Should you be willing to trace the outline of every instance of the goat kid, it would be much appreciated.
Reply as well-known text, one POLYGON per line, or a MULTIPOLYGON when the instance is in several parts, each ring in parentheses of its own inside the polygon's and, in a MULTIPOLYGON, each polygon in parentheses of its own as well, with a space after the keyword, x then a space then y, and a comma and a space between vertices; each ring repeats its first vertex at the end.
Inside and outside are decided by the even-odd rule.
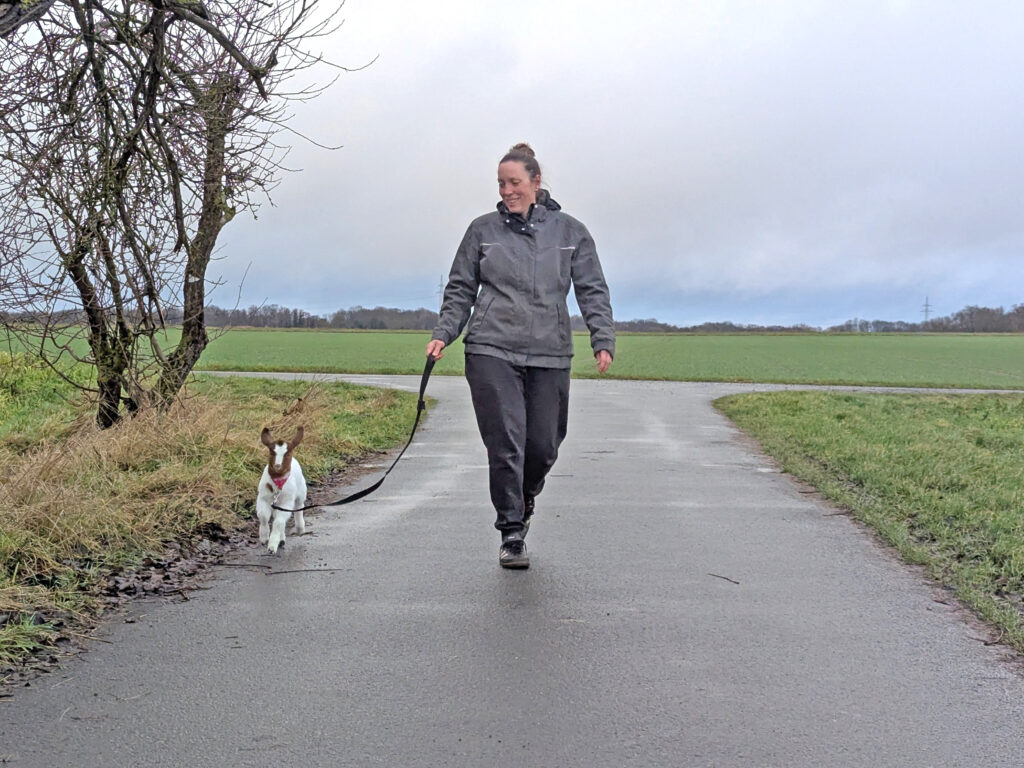
POLYGON ((256 504, 256 510, 259 523, 259 537, 261 544, 265 544, 271 554, 276 554, 278 548, 284 544, 286 526, 293 512, 274 509, 272 505, 295 511, 295 535, 303 535, 305 528, 303 513, 300 508, 306 504, 307 488, 300 464, 293 456, 294 449, 302 442, 304 431, 300 425, 291 441, 274 440, 268 427, 262 430, 261 441, 269 450, 269 460, 260 479, 256 504))

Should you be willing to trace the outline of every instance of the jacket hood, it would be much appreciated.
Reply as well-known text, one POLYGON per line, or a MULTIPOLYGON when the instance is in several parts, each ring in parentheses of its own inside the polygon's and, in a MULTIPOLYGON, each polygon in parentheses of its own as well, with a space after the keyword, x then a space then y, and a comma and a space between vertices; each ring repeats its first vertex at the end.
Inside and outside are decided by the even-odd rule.
POLYGON ((537 204, 544 206, 547 210, 557 211, 562 209, 559 203, 553 199, 548 191, 544 189, 540 189, 537 194, 537 204))

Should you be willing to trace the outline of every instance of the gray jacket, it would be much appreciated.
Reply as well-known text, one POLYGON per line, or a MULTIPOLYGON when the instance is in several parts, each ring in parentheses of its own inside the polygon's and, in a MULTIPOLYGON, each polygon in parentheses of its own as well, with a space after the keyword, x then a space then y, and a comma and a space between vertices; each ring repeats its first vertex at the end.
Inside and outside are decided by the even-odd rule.
POLYGON ((570 368, 573 342, 566 299, 571 280, 577 301, 590 332, 593 351, 605 350, 614 356, 614 328, 609 293, 591 235, 583 224, 560 211, 558 204, 543 194, 540 204, 533 205, 527 218, 509 212, 502 202, 497 211, 477 218, 470 224, 455 257, 444 294, 439 320, 431 338, 450 344, 465 330, 466 353, 498 357, 520 365, 555 368, 570 368))

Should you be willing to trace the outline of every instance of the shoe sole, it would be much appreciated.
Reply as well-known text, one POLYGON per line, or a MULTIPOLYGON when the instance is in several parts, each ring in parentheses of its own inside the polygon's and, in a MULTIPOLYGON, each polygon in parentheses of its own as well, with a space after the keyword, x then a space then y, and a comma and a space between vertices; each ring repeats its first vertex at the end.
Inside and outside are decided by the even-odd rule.
POLYGON ((514 560, 498 560, 501 567, 508 569, 527 569, 531 566, 528 558, 518 558, 514 560))

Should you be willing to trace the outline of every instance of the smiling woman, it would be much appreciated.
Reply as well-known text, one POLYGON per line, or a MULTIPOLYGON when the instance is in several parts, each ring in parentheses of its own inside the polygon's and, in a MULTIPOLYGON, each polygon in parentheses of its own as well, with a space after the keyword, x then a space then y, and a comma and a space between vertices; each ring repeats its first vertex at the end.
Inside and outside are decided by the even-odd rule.
POLYGON ((561 212, 561 208, 541 186, 541 168, 529 144, 514 145, 498 164, 498 210, 472 221, 458 250, 449 277, 438 322, 426 350, 427 355, 440 360, 444 349, 465 331, 465 368, 479 429, 489 457, 491 499, 498 516, 495 525, 502 537, 498 563, 507 568, 527 568, 529 564, 524 542, 536 501, 567 431, 569 383, 574 344, 566 298, 571 285, 591 336, 591 344, 599 373, 606 373, 613 359, 615 334, 609 295, 592 236, 581 222, 561 212))
POLYGON ((541 168, 528 144, 517 144, 503 157, 498 169, 498 179, 499 193, 509 212, 522 215, 528 212, 530 207, 536 203, 541 183, 541 168))

